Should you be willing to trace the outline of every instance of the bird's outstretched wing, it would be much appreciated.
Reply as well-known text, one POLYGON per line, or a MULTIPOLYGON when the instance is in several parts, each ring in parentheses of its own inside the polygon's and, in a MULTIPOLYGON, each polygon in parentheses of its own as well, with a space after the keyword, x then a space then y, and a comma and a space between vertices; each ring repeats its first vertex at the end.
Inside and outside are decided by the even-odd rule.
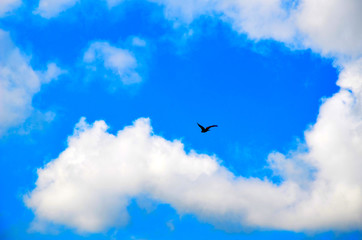
POLYGON ((213 125, 209 126, 205 129, 208 130, 213 127, 218 127, 218 125, 213 125))
POLYGON ((205 128, 198 123, 197 123, 199 127, 200 127, 202 131, 205 131, 205 128))

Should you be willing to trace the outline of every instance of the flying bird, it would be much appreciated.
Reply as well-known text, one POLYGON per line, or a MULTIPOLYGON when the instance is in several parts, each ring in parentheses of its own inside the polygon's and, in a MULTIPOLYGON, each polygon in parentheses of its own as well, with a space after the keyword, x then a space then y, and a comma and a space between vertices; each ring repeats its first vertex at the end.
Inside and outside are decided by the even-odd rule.
POLYGON ((206 127, 206 128, 201 125, 198 123, 197 123, 200 128, 201 128, 201 132, 204 133, 208 132, 210 129, 210 128, 215 127, 219 127, 217 125, 213 125, 206 127))

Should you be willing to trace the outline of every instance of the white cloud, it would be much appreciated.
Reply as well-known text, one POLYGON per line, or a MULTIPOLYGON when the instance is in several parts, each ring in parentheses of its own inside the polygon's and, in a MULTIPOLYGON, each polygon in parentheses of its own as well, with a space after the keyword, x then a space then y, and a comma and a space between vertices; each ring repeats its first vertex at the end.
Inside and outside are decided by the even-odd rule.
POLYGON ((45 18, 50 18, 58 16, 60 13, 74 6, 80 0, 40 0, 39 3, 38 7, 34 12, 35 14, 39 14, 41 16, 45 18))
POLYGON ((282 7, 282 1, 278 0, 265 0, 245 1, 239 0, 223 1, 209 0, 205 1, 201 0, 197 1, 181 1, 159 0, 153 0, 151 1, 165 6, 165 16, 171 20, 182 21, 188 23, 203 15, 207 15, 216 16, 230 23, 237 32, 242 33, 246 33, 251 39, 259 39, 272 38, 276 40, 286 41, 290 41, 295 34, 295 30, 292 19, 289 12, 282 7))
POLYGON ((317 1, 313 0, 302 0, 300 6, 296 14, 297 22, 297 26, 304 36, 304 45, 324 54, 343 54, 351 56, 362 56, 362 30, 361 25, 362 21, 362 17, 361 13, 362 9, 362 1, 358 0, 351 0, 347 1, 341 0, 321 0, 317 1))
POLYGON ((294 28, 293 19, 288 11, 282 7, 282 1, 278 0, 259 0, 255 1, 225 1, 215 10, 225 16, 225 19, 231 23, 234 29, 242 33, 246 33, 251 39, 274 39, 278 41, 282 41, 287 42, 291 41, 295 34, 296 29, 294 28))
POLYGON ((50 81, 58 77, 59 74, 63 73, 54 63, 48 64, 48 69, 44 72, 35 71, 29 64, 29 57, 25 56, 12 42, 8 33, 0 30, 0 100, 0 136, 6 132, 9 128, 17 126, 25 122, 25 120, 33 113, 32 100, 33 95, 39 92, 41 85, 50 81))
POLYGON ((2 17, 4 16, 21 5, 22 1, 20 0, 1 0, 0 3, 0 17, 2 17))
POLYGON ((84 55, 83 59, 85 63, 92 64, 102 64, 106 69, 111 70, 113 74, 117 75, 123 84, 132 84, 140 82, 142 79, 140 75, 136 72, 138 65, 136 59, 131 52, 125 49, 119 48, 112 46, 107 42, 93 42, 90 46, 84 55))
MULTIPOLYGON (((173 21, 190 23, 202 15, 214 16, 230 23, 234 29, 240 33, 245 33, 252 39, 258 40, 263 39, 272 39, 300 47, 309 48, 324 55, 337 56, 335 55, 361 56, 362 52, 362 29, 360 25, 362 21, 362 2, 359 0, 352 0, 348 1, 340 0, 306 0, 296 1, 292 0, 288 1, 280 0, 255 0, 251 1, 243 0, 225 0, 221 1, 211 0, 187 0, 183 1, 163 0, 147 0, 165 7, 165 17, 173 21)), ((60 1, 50 0, 40 0, 38 11, 43 17, 51 17, 55 16, 60 12, 72 7, 76 2, 75 0, 64 0, 60 1)), ((119 0, 108 0, 108 5, 111 7, 124 2, 119 0)))
MULTIPOLYGON (((222 1, 184 1, 152 0, 165 7, 165 14, 168 19, 189 23, 202 15, 216 16, 230 23, 234 29, 256 40, 268 38, 311 49, 323 55, 335 57, 341 69, 338 84, 342 89, 322 104, 317 121, 305 134, 305 151, 298 150, 286 155, 276 152, 270 154, 268 160, 269 167, 284 180, 279 186, 267 180, 237 177, 220 165, 214 157, 184 152, 182 143, 175 141, 171 142, 150 133, 150 126, 147 119, 140 119, 114 136, 106 132, 107 126, 102 120, 91 126, 81 121, 75 134, 69 138, 69 146, 60 156, 38 171, 37 187, 25 198, 26 205, 33 209, 37 220, 42 223, 52 222, 88 232, 96 232, 126 223, 129 217, 126 208, 130 199, 145 195, 154 200, 169 204, 181 213, 190 213, 212 223, 228 222, 236 225, 300 231, 337 229, 341 230, 362 229, 362 150, 362 35, 361 20, 362 3, 358 0, 345 1, 339 0, 301 0, 297 6, 285 6, 283 0, 251 1, 238 0, 222 1)), ((135 74, 136 60, 127 50, 116 48, 102 41, 92 44, 83 59, 89 63, 99 61, 122 78, 128 68, 135 74)))
POLYGON ((359 59, 343 63, 344 67, 344 68, 339 77, 337 84, 338 85, 343 88, 352 90, 357 95, 362 92, 362 83, 361 79, 362 73, 362 58, 359 59))
MULTIPOLYGON (((52 222, 87 232, 99 232, 111 227, 116 227, 126 223, 129 217, 126 208, 131 198, 147 196, 156 201, 169 204, 182 214, 196 214, 200 219, 216 224, 231 223, 244 227, 258 227, 301 231, 305 230, 352 229, 362 229, 362 178, 360 172, 362 168, 362 121, 360 117, 360 104, 351 91, 342 90, 323 104, 317 122, 312 129, 306 132, 306 144, 309 151, 298 151, 286 157, 279 153, 270 154, 269 160, 271 168, 285 180, 278 186, 269 181, 252 178, 237 177, 221 165, 215 157, 193 152, 186 153, 181 141, 170 141, 153 134, 148 119, 139 119, 132 125, 114 135, 107 133, 107 126, 102 120, 89 125, 82 119, 76 128, 74 135, 69 138, 67 149, 42 169, 38 169, 38 178, 35 189, 25 197, 26 205, 34 211, 37 220, 43 223, 52 222), (312 177, 309 173, 310 168, 316 169, 312 177)), ((355 69, 354 65, 341 72, 341 82, 346 82, 345 77, 354 76, 358 81, 362 81, 361 68, 355 69)))
POLYGON ((188 23, 203 15, 217 16, 227 22, 229 22, 236 31, 247 34, 249 38, 257 40, 264 39, 271 39, 283 42, 289 45, 297 45, 298 47, 311 48, 316 52, 330 56, 337 56, 344 55, 357 57, 362 55, 362 28, 360 27, 362 20, 362 2, 359 0, 346 1, 342 0, 301 0, 297 5, 297 1, 269 0, 264 0, 246 1, 242 0, 218 1, 213 0, 185 1, 155 0, 151 1, 165 6, 165 13, 166 17, 172 20, 181 20, 188 23))

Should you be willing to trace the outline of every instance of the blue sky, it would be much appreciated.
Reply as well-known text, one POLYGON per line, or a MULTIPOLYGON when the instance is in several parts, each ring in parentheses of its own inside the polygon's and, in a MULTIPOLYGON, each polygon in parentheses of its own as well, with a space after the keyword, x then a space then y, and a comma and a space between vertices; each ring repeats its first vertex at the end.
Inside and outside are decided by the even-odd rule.
POLYGON ((322 1, 260 1, 252 3, 233 1, 112 1, 38 0, 30 1, 11 0, 0 4, 0 95, 0 165, 1 169, 0 239, 322 239, 360 239, 362 235, 362 180, 360 176, 362 133, 361 109, 362 91, 362 47, 359 11, 362 7, 359 1, 326 3, 322 1), (206 125, 219 125, 206 134, 201 134, 197 122, 206 125), (336 25, 334 16, 339 16, 344 19, 336 25))

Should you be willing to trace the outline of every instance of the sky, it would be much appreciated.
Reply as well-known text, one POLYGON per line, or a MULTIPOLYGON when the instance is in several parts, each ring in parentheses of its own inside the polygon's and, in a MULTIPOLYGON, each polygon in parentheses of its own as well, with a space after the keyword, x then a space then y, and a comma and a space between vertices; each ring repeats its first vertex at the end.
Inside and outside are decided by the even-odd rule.
POLYGON ((279 239, 357 240, 362 238, 362 90, 362 2, 358 0, 192 0, 179 1, 167 0, 1 0, 0 8, 0 239, 119 239, 142 240, 177 239, 279 239), (196 123, 206 126, 217 124, 210 132, 203 134, 196 123))

